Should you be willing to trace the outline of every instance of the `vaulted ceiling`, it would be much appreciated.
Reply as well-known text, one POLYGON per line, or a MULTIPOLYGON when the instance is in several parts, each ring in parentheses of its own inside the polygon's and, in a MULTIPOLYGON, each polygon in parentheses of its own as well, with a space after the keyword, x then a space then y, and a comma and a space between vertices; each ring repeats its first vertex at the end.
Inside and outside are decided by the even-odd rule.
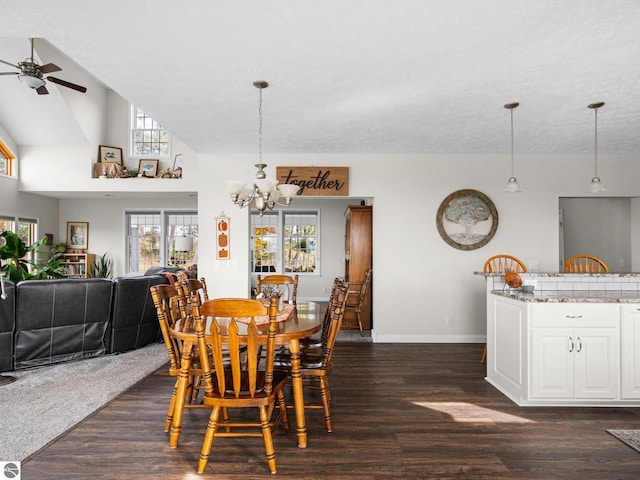
MULTIPOLYGON (((503 104, 521 102, 514 115, 516 153, 584 153, 593 151, 594 113, 586 105, 600 100, 607 103, 599 112, 599 150, 604 153, 640 153, 640 3, 636 0, 331 0, 319 1, 257 0, 192 1, 69 0, 65 2, 3 0, 0 59, 18 63, 28 55, 28 37, 42 38, 116 93, 144 109, 198 153, 251 153, 257 151, 257 92, 251 82, 265 79, 271 84, 264 92, 264 151, 270 153, 505 153, 511 151, 509 115, 503 104)), ((43 99, 9 75, 0 77, 0 120, 21 144, 72 143, 77 128, 63 111, 65 103, 43 99), (43 141, 33 122, 44 121, 53 140, 43 141)))

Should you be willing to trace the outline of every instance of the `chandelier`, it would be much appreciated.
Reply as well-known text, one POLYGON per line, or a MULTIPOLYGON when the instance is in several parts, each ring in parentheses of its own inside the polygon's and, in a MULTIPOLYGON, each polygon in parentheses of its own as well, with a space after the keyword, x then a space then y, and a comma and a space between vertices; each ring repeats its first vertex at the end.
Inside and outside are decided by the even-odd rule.
POLYGON ((504 190, 505 193, 514 193, 521 192, 520 186, 515 176, 514 169, 514 144, 513 121, 513 110, 519 106, 519 103, 516 102, 504 105, 504 107, 510 111, 511 131, 511 175, 508 180, 508 182, 504 190))
POLYGON ((606 192, 607 189, 602 182, 598 175, 598 145, 597 141, 598 137, 598 133, 597 129, 598 123, 598 109, 603 106, 604 106, 605 102, 599 102, 597 103, 590 104, 587 106, 595 111, 595 121, 594 144, 594 176, 591 181, 587 190, 589 193, 593 193, 606 192))
POLYGON ((292 198, 296 196, 300 187, 293 184, 282 184, 278 185, 278 180, 274 180, 267 178, 264 169, 267 165, 262 162, 262 94, 263 89, 268 87, 267 81, 256 81, 252 84, 259 89, 259 109, 258 107, 259 121, 258 135, 259 143, 259 161, 255 166, 257 170, 253 184, 246 185, 244 181, 229 180, 225 181, 225 186, 231 197, 232 202, 242 208, 246 207, 250 205, 257 210, 261 217, 266 208, 273 209, 276 205, 285 206, 290 206, 292 198))

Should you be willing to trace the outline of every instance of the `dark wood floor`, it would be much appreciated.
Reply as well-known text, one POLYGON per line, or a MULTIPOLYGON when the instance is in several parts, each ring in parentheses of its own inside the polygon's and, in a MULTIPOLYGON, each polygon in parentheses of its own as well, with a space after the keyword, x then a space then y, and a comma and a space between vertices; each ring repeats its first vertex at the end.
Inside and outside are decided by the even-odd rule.
MULTIPOLYGON (((334 433, 325 433, 321 411, 308 411, 309 442, 307 450, 297 449, 295 435, 288 436, 281 431, 274 437, 278 467, 277 478, 296 479, 521 479, 640 479, 640 454, 606 433, 606 429, 640 429, 640 408, 519 408, 483 380, 484 366, 479 363, 483 345, 431 344, 339 344, 332 379, 334 433)), ((206 410, 190 410, 186 413, 181 442, 177 449, 170 449, 162 426, 173 382, 163 368, 23 463, 23 479, 93 479, 126 480, 218 478, 230 479, 269 478, 261 439, 221 439, 215 442, 206 473, 198 477, 196 467, 207 415, 206 410)))

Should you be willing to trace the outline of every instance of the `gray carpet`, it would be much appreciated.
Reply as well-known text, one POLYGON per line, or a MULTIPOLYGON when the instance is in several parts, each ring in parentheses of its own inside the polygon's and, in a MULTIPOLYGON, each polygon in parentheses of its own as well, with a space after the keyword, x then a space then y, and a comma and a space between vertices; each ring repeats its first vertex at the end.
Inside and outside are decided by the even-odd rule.
POLYGON ((133 385, 137 383, 169 361, 165 344, 154 344, 140 349, 116 355, 111 355, 8 373, 17 378, 15 382, 0 387, 0 430, 2 437, 0 444, 0 461, 21 461, 40 449, 82 420, 105 405, 133 385))
POLYGON ((640 453, 640 430, 607 430, 607 432, 638 452, 640 453))

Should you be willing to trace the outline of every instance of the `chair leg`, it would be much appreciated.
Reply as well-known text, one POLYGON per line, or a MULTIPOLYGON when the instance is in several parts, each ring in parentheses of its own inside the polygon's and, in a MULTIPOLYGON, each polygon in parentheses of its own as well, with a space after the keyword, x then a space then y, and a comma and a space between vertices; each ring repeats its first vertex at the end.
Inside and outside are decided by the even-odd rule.
POLYGON ((332 426, 330 408, 330 395, 328 383, 326 377, 320 377, 319 379, 321 391, 321 396, 324 413, 326 427, 328 433, 332 432, 332 426))
POLYGON ((281 388, 278 392, 277 397, 278 404, 281 412, 283 427, 286 433, 289 434, 290 432, 290 428, 284 392, 281 388))
POLYGON ((176 381, 170 401, 165 422, 164 431, 169 432, 171 426, 176 400, 177 391, 177 387, 178 379, 176 381))
POLYGON ((484 350, 481 359, 481 363, 485 363, 487 356, 487 345, 485 344, 484 350))
POLYGON ((265 406, 259 407, 262 432, 267 460, 268 466, 271 474, 276 474, 276 465, 275 450, 270 425, 267 407, 265 406))
POLYGON ((357 311, 356 313, 358 325, 359 327, 361 337, 362 336, 364 336, 362 323, 360 313, 360 311, 357 311))
POLYGON ((198 473, 203 473, 208 461, 209 456, 210 454, 215 433, 217 429, 217 425, 220 413, 220 407, 214 407, 210 416, 201 451, 198 467, 198 473))

